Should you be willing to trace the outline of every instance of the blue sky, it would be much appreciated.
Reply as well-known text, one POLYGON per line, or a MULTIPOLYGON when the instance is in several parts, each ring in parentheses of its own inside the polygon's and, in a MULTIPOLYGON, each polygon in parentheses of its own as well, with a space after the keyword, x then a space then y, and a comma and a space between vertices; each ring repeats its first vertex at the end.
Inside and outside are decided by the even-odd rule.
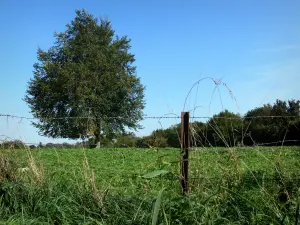
MULTIPOLYGON (((188 91, 196 81, 204 77, 213 77, 226 83, 235 96, 237 103, 231 98, 226 89, 222 86, 213 95, 214 83, 210 80, 202 81, 192 92, 187 102, 186 111, 198 106, 194 116, 210 116, 226 108, 234 112, 244 113, 248 110, 266 103, 272 103, 277 99, 300 99, 299 85, 300 81, 300 1, 278 1, 274 0, 256 1, 169 1, 165 0, 155 1, 91 1, 87 0, 83 1, 18 1, 0 1, 0 80, 1 84, 0 93, 1 99, 0 114, 12 114, 20 116, 31 116, 28 108, 23 99, 29 79, 33 76, 33 63, 37 61, 36 56, 37 48, 47 49, 54 44, 53 31, 64 31, 65 25, 74 18, 76 9, 84 9, 96 16, 110 19, 117 35, 127 35, 131 40, 132 47, 131 51, 136 57, 137 74, 146 88, 146 107, 144 113, 149 116, 159 116, 170 113, 180 114, 188 91)), ((37 130, 30 126, 30 121, 0 118, 0 135, 21 139, 26 142, 53 141, 37 135, 37 130)), ((179 121, 172 120, 162 120, 160 125, 157 120, 141 121, 145 128, 137 134, 144 135, 161 126, 165 128, 179 121)))

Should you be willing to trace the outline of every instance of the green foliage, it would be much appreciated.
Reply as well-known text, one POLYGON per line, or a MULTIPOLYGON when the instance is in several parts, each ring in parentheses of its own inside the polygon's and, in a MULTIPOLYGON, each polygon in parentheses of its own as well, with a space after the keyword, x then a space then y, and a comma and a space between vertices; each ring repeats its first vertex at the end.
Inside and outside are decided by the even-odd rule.
POLYGON ((180 148, 180 144, 181 128, 181 124, 176 124, 178 125, 174 125, 164 131, 165 137, 167 140, 167 145, 170 147, 180 148))
POLYGON ((142 176, 143 178, 147 178, 148 179, 157 177, 161 175, 163 175, 169 173, 168 171, 164 170, 155 170, 157 171, 153 171, 142 176))
POLYGON ((221 112, 218 114, 213 116, 207 123, 207 138, 211 144, 212 143, 215 146, 222 146, 231 147, 236 146, 239 141, 241 141, 242 136, 241 133, 242 127, 243 125, 241 116, 228 111, 229 110, 224 110, 226 111, 221 112))
POLYGON ((0 143, 0 149, 24 149, 26 146, 22 141, 18 140, 15 140, 11 141, 4 141, 0 143))
POLYGON ((15 168, 13 179, 6 178, 0 182, 0 217, 4 224, 135 224, 182 224, 295 224, 299 216, 299 192, 298 188, 300 184, 299 171, 299 154, 298 147, 266 148, 228 149, 225 153, 219 148, 204 148, 190 153, 190 169, 189 196, 181 196, 178 177, 179 173, 178 162, 179 150, 172 149, 155 151, 148 149, 101 149, 101 151, 92 149, 84 150, 76 149, 68 151, 63 150, 51 151, 37 149, 30 151, 33 159, 28 160, 26 151, 8 151, 6 159, 12 158, 16 162, 10 163, 10 168, 15 168), (288 201, 282 203, 279 197, 283 193, 288 193, 288 201), (35 174, 44 168, 43 179, 39 179, 35 174), (150 179, 142 178, 145 174, 149 174, 150 179), (278 160, 279 149, 283 157, 278 160), (16 169, 28 167, 27 171, 16 169), (235 156, 237 160, 235 165, 235 156), (175 164, 171 163, 177 160, 175 164))
POLYGON ((164 148, 168 146, 167 142, 167 138, 165 132, 164 134, 164 130, 161 129, 159 130, 160 129, 153 131, 151 135, 151 140, 150 145, 156 147, 160 148, 164 148))
POLYGON ((0 155, 0 183, 4 181, 2 180, 10 180, 8 181, 14 180, 15 176, 16 170, 14 163, 8 158, 4 156, 0 155))
POLYGON ((150 146, 150 137, 148 136, 144 137, 142 137, 137 139, 136 142, 136 143, 135 147, 140 148, 149 148, 150 146))
POLYGON ((152 219, 152 225, 156 225, 158 220, 159 213, 161 205, 162 198, 162 194, 164 190, 163 188, 159 193, 156 200, 154 207, 152 219))
MULTIPOLYGON (((232 146, 236 146, 238 142, 241 142, 243 121, 241 116, 225 110, 225 111, 213 116, 212 118, 205 123, 197 121, 190 123, 190 138, 191 146, 225 146, 229 147, 232 146)), ((180 140, 181 132, 181 124, 178 124, 166 129, 160 129, 153 131, 151 135, 143 138, 143 143, 147 143, 149 146, 160 147, 169 147, 180 148, 181 146, 180 140)), ((137 147, 141 146, 140 142, 137 147)))
MULTIPOLYGON (((215 115, 206 122, 195 121, 190 123, 190 145, 193 147, 218 146, 229 147, 249 145, 258 145, 267 143, 269 145, 299 145, 300 129, 300 101, 293 100, 285 101, 277 100, 274 105, 268 104, 249 111, 243 116, 225 110, 215 115)), ((177 124, 165 129, 160 129, 153 131, 151 135, 142 138, 137 141, 137 147, 147 147, 151 146, 158 147, 171 147, 180 148, 181 124, 177 124)))
POLYGON ((225 148, 202 148, 190 153, 190 169, 189 196, 182 196, 179 187, 178 149, 160 149, 156 151, 149 149, 104 149, 99 150, 91 149, 81 149, 49 151, 45 149, 37 149, 30 151, 2 151, 10 163, 14 176, 0 181, 0 219, 5 224, 136 224, 150 224, 154 222, 158 224, 296 224, 299 216, 299 187, 300 183, 299 170, 299 154, 298 147, 259 147, 255 148, 234 148, 220 151, 225 148), (281 194, 287 194, 287 201, 282 202, 281 194), (42 180, 37 174, 43 174, 42 180), (28 153, 33 154, 28 159, 28 153), (148 174, 148 179, 142 177, 148 174))
MULTIPOLYGON (((178 134, 177 134, 175 126, 174 126, 165 130, 163 129, 158 129, 152 132, 151 135, 141 138, 138 141, 137 139, 136 147, 153 147, 157 148, 174 147, 180 147, 180 143, 178 134)), ((177 130, 181 129, 180 128, 179 125, 177 130)))
POLYGON ((126 133, 125 131, 124 133, 117 135, 114 145, 114 147, 121 147, 134 148, 138 139, 135 135, 134 133, 130 132, 126 133))
POLYGON ((142 118, 142 111, 144 107, 144 88, 136 74, 136 68, 132 65, 135 61, 134 55, 130 53, 130 41, 126 36, 122 37, 116 36, 110 22, 106 20, 98 20, 84 10, 78 10, 75 17, 62 33, 55 33, 56 40, 54 45, 46 51, 38 48, 38 63, 34 63, 34 76, 29 82, 29 86, 24 100, 29 106, 34 117, 40 120, 32 124, 39 129, 40 134, 57 138, 69 138, 73 139, 94 137, 99 141, 101 134, 113 139, 115 133, 124 132, 124 128, 136 129, 140 128, 139 122, 142 118))
POLYGON ((252 144, 269 143, 274 144, 279 143, 280 146, 282 142, 287 142, 283 144, 290 144, 292 145, 299 144, 299 142, 288 142, 288 140, 299 140, 300 132, 299 128, 300 122, 299 111, 300 113, 300 101, 293 100, 285 101, 277 100, 275 104, 273 105, 268 104, 249 111, 245 116, 245 123, 248 128, 248 135, 249 137, 245 139, 245 144, 249 145, 252 144))

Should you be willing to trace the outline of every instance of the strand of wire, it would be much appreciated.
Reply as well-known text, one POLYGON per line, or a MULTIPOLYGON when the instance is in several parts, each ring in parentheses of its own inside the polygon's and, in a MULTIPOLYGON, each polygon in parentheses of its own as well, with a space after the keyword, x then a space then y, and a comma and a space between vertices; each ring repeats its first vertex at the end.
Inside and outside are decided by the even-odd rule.
MULTIPOLYGON (((14 119, 27 120, 55 120, 76 119, 91 119, 95 120, 108 119, 123 119, 130 118, 129 116, 127 117, 104 117, 100 118, 88 117, 48 117, 42 118, 44 117, 38 118, 22 116, 18 116, 10 114, 0 114, 0 117, 5 117, 14 119)), ((267 118, 273 119, 274 118, 300 118, 300 115, 295 116, 287 115, 277 116, 279 115, 272 115, 268 116, 248 116, 239 118, 237 117, 227 117, 207 116, 192 116, 188 118, 193 119, 212 119, 210 118, 217 119, 222 119, 235 120, 246 119, 267 118)), ((143 120, 148 119, 179 119, 182 117, 180 116, 145 116, 142 118, 143 120)))

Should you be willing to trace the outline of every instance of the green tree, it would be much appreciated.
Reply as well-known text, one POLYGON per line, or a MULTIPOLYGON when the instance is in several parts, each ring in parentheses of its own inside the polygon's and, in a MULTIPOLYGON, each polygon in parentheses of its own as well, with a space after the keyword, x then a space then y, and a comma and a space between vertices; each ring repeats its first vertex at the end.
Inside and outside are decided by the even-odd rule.
POLYGON ((208 138, 208 128, 210 128, 207 123, 206 123, 199 121, 194 121, 194 122, 190 124, 190 133, 191 137, 190 144, 192 147, 196 147, 211 146, 212 144, 208 138))
POLYGON ((273 105, 267 104, 249 111, 246 113, 245 118, 246 125, 248 128, 247 132, 251 138, 247 138, 246 144, 259 144, 268 143, 272 145, 281 144, 287 140, 298 140, 299 134, 299 117, 300 101, 292 99, 287 101, 277 100, 273 105))
POLYGON ((117 135, 117 137, 115 141, 115 147, 129 147, 131 148, 136 146, 137 139, 138 139, 134 133, 130 132, 127 132, 117 135))
POLYGON ((135 145, 135 147, 140 148, 148 148, 152 146, 150 146, 151 138, 150 136, 147 136, 143 137, 137 138, 135 145))
POLYGON ((181 134, 181 124, 176 124, 165 130, 164 131, 164 135, 167 140, 167 143, 168 147, 180 148, 181 146, 180 140, 181 134))
POLYGON ((243 137, 242 130, 243 124, 241 116, 228 111, 229 110, 225 110, 215 115, 209 120, 207 122, 207 138, 209 142, 213 145, 220 146, 225 146, 229 147, 231 146, 235 146, 240 142, 242 142, 242 135, 243 137))
POLYGON ((270 137, 273 132, 271 125, 273 122, 271 117, 272 113, 272 105, 270 104, 264 104, 263 106, 250 110, 245 114, 244 119, 247 134, 244 140, 244 144, 249 145, 251 145, 266 142, 271 142, 270 137))
POLYGON ((168 146, 166 134, 164 129, 158 129, 154 131, 153 131, 151 135, 150 136, 150 141, 151 139, 150 144, 151 146, 160 148, 164 148, 168 146))
POLYGON ((32 124, 39 129, 40 134, 56 138, 68 138, 73 139, 94 137, 97 143, 103 136, 112 138, 115 133, 124 132, 126 127, 135 130, 140 128, 139 122, 142 118, 144 105, 144 87, 136 75, 135 59, 134 55, 130 53, 130 40, 126 36, 120 37, 116 35, 109 21, 102 19, 98 20, 84 10, 77 10, 75 18, 67 25, 64 32, 54 34, 56 40, 54 46, 45 51, 39 48, 37 53, 38 63, 34 63, 34 76, 30 81, 24 100, 29 106, 34 117, 40 120, 32 124))

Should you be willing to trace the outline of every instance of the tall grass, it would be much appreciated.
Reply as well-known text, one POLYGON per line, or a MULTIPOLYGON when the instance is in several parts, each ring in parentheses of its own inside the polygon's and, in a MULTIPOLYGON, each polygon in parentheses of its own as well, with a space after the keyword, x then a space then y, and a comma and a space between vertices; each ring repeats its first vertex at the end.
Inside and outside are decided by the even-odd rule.
POLYGON ((223 150, 218 148, 199 149, 194 151, 190 154, 190 171, 189 196, 181 196, 178 177, 179 173, 179 149, 169 149, 156 151, 152 150, 129 149, 73 150, 34 150, 2 151, 0 159, 0 223, 9 224, 297 224, 299 219, 299 156, 298 148, 281 148, 282 157, 278 158, 277 148, 236 148, 223 150))

